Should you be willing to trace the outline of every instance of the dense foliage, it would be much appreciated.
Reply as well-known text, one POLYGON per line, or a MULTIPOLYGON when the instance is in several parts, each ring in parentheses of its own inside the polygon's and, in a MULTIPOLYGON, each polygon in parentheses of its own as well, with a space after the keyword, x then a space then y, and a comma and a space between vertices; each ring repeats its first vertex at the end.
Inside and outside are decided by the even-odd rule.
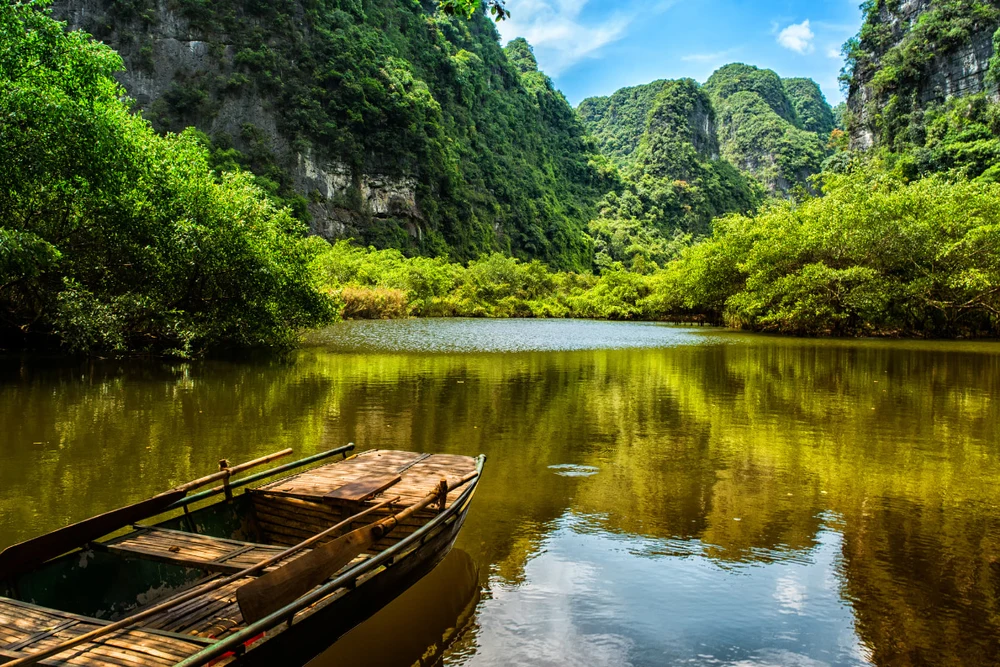
MULTIPOLYGON (((986 93, 910 109, 904 138, 893 134, 876 154, 861 158, 847 148, 853 111, 829 108, 815 83, 740 64, 723 67, 702 87, 692 80, 660 81, 584 102, 576 115, 538 66, 528 42, 518 38, 501 51, 492 25, 479 13, 469 23, 423 8, 373 0, 363 8, 333 0, 315 0, 308 13, 309 37, 282 1, 265 6, 229 0, 211 6, 179 0, 181 12, 208 34, 233 30, 235 55, 230 81, 188 82, 151 109, 158 123, 181 133, 160 135, 133 108, 112 76, 123 64, 112 50, 50 19, 40 1, 0 6, 0 304, 0 344, 6 347, 41 346, 88 352, 167 351, 183 354, 230 347, 286 345, 303 329, 342 317, 368 318, 413 316, 580 317, 698 321, 793 334, 964 336, 1000 334, 1000 108, 986 93), (263 132, 247 127, 238 151, 234 139, 182 127, 206 115, 230 86, 270 89, 288 106, 280 129, 304 153, 329 152, 358 172, 415 176, 423 224, 414 243, 404 220, 369 219, 357 239, 388 250, 305 238, 309 200, 297 196, 263 132), (592 129, 607 155, 598 154, 583 125, 592 129), (767 202, 767 189, 796 197, 767 202)), ((147 0, 119 5, 124 14, 149 8, 147 0)))
POLYGON ((1000 185, 950 181, 937 177, 909 183, 875 163, 856 163, 846 174, 827 174, 823 195, 800 202, 776 202, 755 216, 731 216, 717 220, 711 237, 696 244, 680 238, 666 254, 673 258, 661 270, 626 270, 613 266, 596 277, 551 272, 537 262, 523 263, 496 254, 462 267, 442 260, 408 259, 390 251, 366 251, 340 243, 316 261, 326 284, 333 290, 367 302, 354 310, 380 314, 368 304, 387 298, 379 292, 394 291, 410 313, 424 315, 511 316, 567 316, 721 322, 732 326, 794 334, 958 336, 1000 335, 1000 194, 1000 185))
POLYGON ((785 83, 773 71, 742 64, 731 64, 717 70, 704 85, 718 112, 722 155, 738 167, 753 174, 772 192, 781 193, 808 186, 810 176, 819 172, 826 154, 827 135, 832 128, 832 112, 812 81, 795 79, 785 83), (803 124, 797 109, 802 110, 809 127, 803 124))
POLYGON ((591 249, 583 233, 602 188, 599 172, 590 165, 596 153, 566 100, 534 65, 528 45, 521 39, 501 50, 493 23, 481 12, 455 17, 414 0, 278 0, 271 2, 176 0, 167 16, 154 0, 101 3, 110 9, 108 25, 86 25, 97 36, 129 48, 131 67, 143 67, 140 43, 167 19, 187 21, 191 33, 207 46, 205 69, 174 75, 172 87, 146 111, 159 129, 176 131, 193 124, 210 136, 218 154, 263 176, 303 219, 318 206, 347 224, 347 233, 381 247, 397 247, 425 254, 448 254, 463 259, 494 250, 543 259, 557 267, 583 269, 591 265, 591 249), (365 206, 360 180, 367 175, 414 183, 418 214, 372 214, 365 206), (302 155, 319 164, 336 163, 348 171, 349 192, 328 199, 319 191, 304 192, 291 175, 302 155), (248 113, 263 120, 227 130, 228 116, 248 113))
MULTIPOLYGON (((698 93, 691 91, 691 82, 661 81, 619 90, 609 97, 588 98, 581 103, 576 111, 602 151, 623 168, 631 167, 644 158, 640 148, 651 139, 647 131, 662 125, 651 121, 650 114, 669 96, 678 96, 678 105, 688 103, 694 95, 706 96, 707 101, 700 109, 700 118, 706 123, 702 137, 695 133, 689 139, 698 142, 697 152, 708 155, 706 137, 711 136, 714 159, 719 154, 736 168, 752 175, 774 194, 785 194, 794 189, 808 187, 809 177, 821 170, 829 134, 838 122, 816 83, 808 79, 781 79, 775 72, 741 64, 729 64, 717 70, 698 93)), ((711 193, 708 198, 716 202, 712 215, 734 210, 744 210, 742 201, 734 207, 728 194, 711 193)), ((655 157, 670 160, 666 151, 660 151, 655 157)), ((687 180, 679 171, 672 178, 687 180)))
POLYGON ((827 102, 819 86, 815 81, 805 78, 789 78, 782 81, 787 97, 791 103, 799 125, 804 130, 815 133, 821 138, 825 138, 837 125, 837 119, 834 111, 827 102))
POLYGON ((595 138, 602 153, 621 165, 631 164, 632 158, 637 151, 648 125, 649 114, 661 94, 672 82, 665 80, 658 80, 648 84, 623 88, 608 97, 594 97, 583 100, 577 108, 577 112, 590 134, 595 138))
POLYGON ((191 134, 161 137, 141 117, 134 115, 112 75, 123 66, 115 52, 78 32, 69 33, 42 11, 42 2, 20 2, 0 5, 0 228, 0 343, 4 346, 55 346, 72 351, 172 350, 186 354, 212 348, 288 344, 301 328, 325 323, 335 315, 329 298, 319 293, 307 268, 317 246, 287 211, 275 209, 243 172, 217 178, 208 167, 206 151, 191 134))
POLYGON ((622 185, 611 192, 600 202, 598 218, 590 224, 590 230, 596 241, 596 265, 600 268, 609 268, 619 262, 630 268, 637 257, 642 257, 641 267, 652 268, 649 263, 660 264, 669 257, 673 243, 666 239, 681 234, 699 236, 709 233, 712 218, 731 212, 747 212, 757 204, 758 195, 746 177, 725 160, 720 160, 714 110, 705 92, 692 79, 667 82, 650 108, 644 133, 630 165, 623 168, 622 185))
POLYGON ((1000 186, 929 178, 909 183, 886 173, 883 164, 857 164, 845 175, 827 175, 824 196, 798 204, 778 203, 755 217, 731 217, 717 222, 711 240, 690 249, 675 266, 672 280, 683 307, 720 316, 732 325, 787 333, 857 335, 995 335, 1000 333, 1000 198, 1000 186))

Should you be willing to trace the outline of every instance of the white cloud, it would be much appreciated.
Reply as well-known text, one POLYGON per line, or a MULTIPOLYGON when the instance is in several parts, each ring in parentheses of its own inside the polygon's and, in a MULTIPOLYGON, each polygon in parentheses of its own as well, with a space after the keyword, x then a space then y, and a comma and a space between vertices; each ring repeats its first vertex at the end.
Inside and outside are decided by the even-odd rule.
MULTIPOLYGON (((586 21, 583 12, 588 0, 509 0, 506 4, 512 15, 510 19, 500 23, 498 27, 505 42, 517 37, 524 37, 534 48, 541 70, 554 77, 585 58, 596 57, 601 48, 622 38, 635 16, 619 14, 608 17, 595 17, 592 23, 586 21)), ((670 3, 662 2, 657 8, 667 9, 670 3)))
POLYGON ((827 47, 826 53, 827 57, 832 59, 836 59, 838 60, 842 58, 842 54, 841 49, 833 46, 827 47))
POLYGON ((810 27, 810 22, 808 19, 799 24, 791 24, 779 32, 777 39, 778 43, 784 47, 802 54, 810 53, 814 51, 814 47, 812 43, 815 35, 810 27))

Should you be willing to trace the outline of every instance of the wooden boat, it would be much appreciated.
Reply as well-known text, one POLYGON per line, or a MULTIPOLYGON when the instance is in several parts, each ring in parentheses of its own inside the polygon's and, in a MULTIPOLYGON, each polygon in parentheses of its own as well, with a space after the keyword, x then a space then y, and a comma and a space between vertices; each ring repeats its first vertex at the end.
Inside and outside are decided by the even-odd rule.
POLYGON ((235 480, 233 475, 289 452, 234 467, 220 461, 220 472, 137 504, 81 522, 0 552, 0 664, 16 667, 30 664, 102 667, 303 664, 430 571, 449 552, 466 517, 485 458, 372 449, 349 457, 353 444, 235 480), (334 455, 345 459, 277 477, 334 455), (192 496, 186 492, 215 480, 224 484, 192 496), (133 525, 137 513, 148 519, 133 525))

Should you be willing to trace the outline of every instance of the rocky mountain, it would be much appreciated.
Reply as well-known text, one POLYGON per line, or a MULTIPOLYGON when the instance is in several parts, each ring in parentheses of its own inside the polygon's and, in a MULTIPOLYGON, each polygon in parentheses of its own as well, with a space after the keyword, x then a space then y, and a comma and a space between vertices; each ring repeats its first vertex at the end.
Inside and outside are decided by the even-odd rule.
POLYGON ((351 236, 362 242, 463 259, 494 249, 541 259, 561 268, 589 268, 592 249, 583 232, 603 187, 591 161, 595 150, 570 105, 537 68, 529 46, 521 39, 502 49, 494 25, 482 14, 470 21, 443 16, 432 2, 383 0, 96 0, 57 0, 52 11, 72 27, 86 30, 122 53, 127 68, 119 78, 138 108, 162 131, 179 131, 191 124, 203 133, 219 170, 239 165, 253 169, 259 183, 290 204, 317 234, 330 238, 351 236))
MULTIPOLYGON (((705 128, 720 157, 753 176, 774 194, 785 194, 796 186, 807 186, 809 176, 821 170, 827 137, 836 124, 833 113, 816 83, 808 79, 782 79, 772 71, 741 64, 730 64, 716 71, 703 87, 708 106, 701 111, 705 120, 711 117, 711 126, 705 128)), ((607 97, 588 98, 579 105, 577 113, 602 150, 621 165, 633 165, 639 157, 643 138, 649 131, 652 111, 661 99, 683 90, 661 79, 646 85, 622 89, 607 97)))
MULTIPOLYGON (((659 92, 652 100, 636 147, 626 155, 619 155, 621 183, 599 203, 597 218, 590 224, 589 231, 595 242, 595 262, 599 268, 613 267, 617 264, 636 270, 646 270, 670 260, 680 239, 708 235, 714 218, 732 212, 747 213, 758 204, 762 196, 761 186, 721 157, 716 113, 706 90, 692 79, 663 82, 659 92)), ((626 127, 621 147, 633 141, 634 126, 607 124, 603 127, 611 136, 618 127, 626 127)), ((626 106, 623 117, 634 123, 637 106, 648 101, 647 91, 641 91, 636 106, 626 106)))
POLYGON ((577 113, 591 135, 597 140, 602 152, 620 165, 628 164, 637 150, 647 127, 649 113, 662 92, 672 82, 665 80, 658 80, 648 84, 620 89, 610 96, 587 98, 580 103, 577 109, 577 113))
POLYGON ((991 63, 1000 26, 1000 3, 995 0, 882 0, 867 4, 862 30, 846 45, 847 63, 843 77, 849 88, 847 125, 853 148, 865 149, 880 146, 899 150, 926 143, 926 118, 951 100, 983 95, 996 100, 996 74, 991 75, 991 63))

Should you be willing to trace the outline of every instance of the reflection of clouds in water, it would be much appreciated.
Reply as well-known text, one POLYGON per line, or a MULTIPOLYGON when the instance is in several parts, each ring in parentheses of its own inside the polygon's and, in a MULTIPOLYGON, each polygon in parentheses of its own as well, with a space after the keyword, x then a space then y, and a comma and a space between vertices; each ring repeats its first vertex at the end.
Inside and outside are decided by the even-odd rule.
POLYGON ((581 630, 573 612, 579 612, 580 598, 587 598, 598 593, 603 586, 598 580, 598 570, 591 564, 568 561, 546 554, 531 561, 527 567, 528 583, 520 586, 506 586, 496 577, 491 582, 492 594, 489 613, 480 615, 477 642, 482 649, 466 664, 475 665, 529 665, 590 666, 594 665, 623 666, 631 664, 627 657, 632 644, 630 639, 611 633, 589 633, 581 630))
POLYGON ((776 583, 776 589, 774 593, 774 597, 780 605, 782 613, 790 613, 801 614, 804 610, 807 597, 806 591, 803 585, 793 573, 779 578, 776 583))
POLYGON ((855 632, 855 619, 829 580, 829 572, 839 573, 843 543, 840 533, 825 528, 816 535, 816 546, 794 555, 780 548, 759 562, 734 564, 712 558, 701 541, 663 540, 607 531, 605 516, 566 514, 552 524, 541 542, 535 544, 516 584, 495 574, 490 581, 491 594, 477 608, 477 631, 467 654, 451 653, 452 664, 489 665, 632 665, 639 667, 666 665, 753 667, 858 667, 872 664, 855 632))

